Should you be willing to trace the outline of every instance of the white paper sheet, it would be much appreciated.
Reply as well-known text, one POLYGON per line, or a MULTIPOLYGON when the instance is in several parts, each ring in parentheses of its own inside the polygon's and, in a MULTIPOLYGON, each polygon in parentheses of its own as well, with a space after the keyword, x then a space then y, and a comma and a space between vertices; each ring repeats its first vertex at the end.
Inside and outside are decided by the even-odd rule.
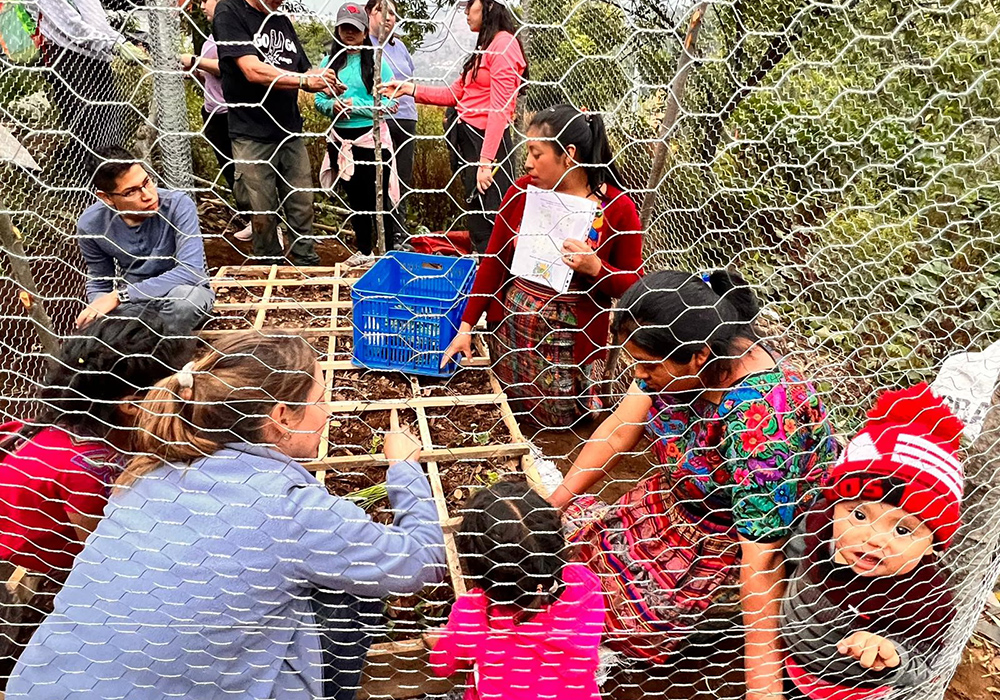
POLYGON ((599 205, 593 200, 529 186, 526 195, 525 209, 512 262, 511 273, 532 282, 550 287, 558 293, 565 293, 569 288, 573 271, 562 259, 563 242, 569 239, 584 241, 592 229, 599 205))

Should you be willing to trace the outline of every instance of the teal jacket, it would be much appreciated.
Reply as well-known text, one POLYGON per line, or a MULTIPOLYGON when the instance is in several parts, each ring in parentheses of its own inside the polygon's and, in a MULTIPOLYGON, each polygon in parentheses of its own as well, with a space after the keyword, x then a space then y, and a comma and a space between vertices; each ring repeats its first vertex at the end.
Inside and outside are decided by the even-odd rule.
MULTIPOLYGON (((320 92, 315 95, 315 107, 323 114, 333 119, 337 127, 352 128, 372 127, 374 99, 362 81, 361 72, 361 59, 371 60, 370 51, 348 54, 347 62, 338 73, 338 77, 343 84, 347 86, 347 90, 337 99, 320 92), (334 110, 335 99, 345 102, 350 99, 352 107, 336 116, 334 110)), ((387 82, 393 79, 394 75, 390 65, 383 56, 380 82, 387 82)), ((382 97, 381 104, 385 107, 395 106, 395 101, 382 97)), ((322 60, 321 67, 327 67, 333 59, 328 54, 322 60)))

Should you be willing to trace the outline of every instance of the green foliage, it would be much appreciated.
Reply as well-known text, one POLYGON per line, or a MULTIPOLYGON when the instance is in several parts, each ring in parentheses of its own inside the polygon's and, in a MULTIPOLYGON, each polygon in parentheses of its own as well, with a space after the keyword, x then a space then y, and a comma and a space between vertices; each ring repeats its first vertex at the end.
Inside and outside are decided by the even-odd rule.
POLYGON ((527 108, 529 112, 562 102, 601 111, 614 109, 627 93, 624 87, 631 83, 625 58, 632 33, 626 22, 626 15, 619 7, 597 0, 555 0, 532 7, 529 53, 531 85, 527 94, 527 108))

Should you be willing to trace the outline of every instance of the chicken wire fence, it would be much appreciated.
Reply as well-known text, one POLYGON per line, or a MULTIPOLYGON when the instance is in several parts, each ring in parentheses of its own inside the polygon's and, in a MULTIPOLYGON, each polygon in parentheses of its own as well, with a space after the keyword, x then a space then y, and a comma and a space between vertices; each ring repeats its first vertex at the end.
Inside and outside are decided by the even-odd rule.
MULTIPOLYGON (((998 179, 998 7, 992 2, 688 2, 558 0, 513 4, 531 73, 513 127, 517 166, 532 113, 563 101, 604 116, 623 187, 642 213, 644 269, 740 270, 763 303, 756 325, 773 351, 796 365, 822 398, 835 433, 843 440, 857 432, 878 391, 933 380, 947 356, 986 349, 997 335, 1000 231, 998 179)), ((316 221, 312 234, 325 267, 266 266, 230 235, 248 222, 218 169, 202 123, 203 85, 180 67, 179 54, 197 52, 210 29, 201 7, 174 4, 18 3, 0 5, 0 120, 10 136, 0 143, 0 208, 12 225, 13 249, 6 240, 0 294, 5 354, 0 395, 7 418, 31 418, 47 358, 37 332, 42 307, 58 336, 68 336, 81 307, 85 268, 73 240, 76 218, 92 201, 93 150, 108 144, 124 145, 143 159, 162 185, 183 189, 196 198, 217 300, 216 317, 202 334, 214 341, 238 329, 285 329, 306 339, 322 364, 324 395, 334 405, 316 458, 306 465, 337 496, 351 492, 378 521, 390 522, 394 514, 378 488, 385 479, 379 460, 392 407, 399 407, 422 443, 430 487, 422 497, 446 526, 447 580, 422 592, 392 599, 373 615, 366 693, 398 697, 444 691, 428 674, 419 633, 446 621, 453 596, 464 591, 454 536, 464 500, 480 488, 512 478, 551 490, 558 477, 543 478, 550 459, 563 470, 594 428, 581 424, 566 432, 536 431, 489 366, 498 360, 485 343, 476 347, 473 366, 444 388, 424 379, 367 375, 351 368, 350 293, 359 271, 341 263, 354 249, 355 210, 340 188, 324 191, 317 182, 330 120, 300 99, 313 177, 316 221), (86 17, 91 26, 69 43, 32 35, 38 8, 51 17, 86 17), (29 289, 15 262, 27 263, 35 290, 29 289)), ((989 416, 979 439, 966 445, 965 525, 943 561, 957 610, 931 652, 919 645, 913 655, 931 660, 899 697, 941 697, 997 577, 996 416, 989 416)), ((731 614, 672 655, 665 682, 643 662, 614 671, 604 690, 612 697, 742 697, 740 628, 731 614)), ((450 162, 440 110, 419 108, 413 180, 404 208, 387 211, 408 234, 462 230, 466 196, 450 162)), ((414 0, 398 4, 398 27, 414 54, 418 82, 454 79, 474 43, 458 9, 414 0)), ((330 48, 336 4, 284 5, 314 66, 330 48)), ((601 487, 610 503, 656 467, 660 454, 639 444, 601 487)), ((619 400, 635 368, 613 351, 600 393, 606 410, 619 400)))

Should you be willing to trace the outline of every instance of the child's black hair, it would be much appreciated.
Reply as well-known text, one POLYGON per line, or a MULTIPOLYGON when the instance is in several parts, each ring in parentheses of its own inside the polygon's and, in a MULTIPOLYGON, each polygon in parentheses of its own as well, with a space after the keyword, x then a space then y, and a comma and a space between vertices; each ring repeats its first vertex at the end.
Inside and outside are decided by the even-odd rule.
POLYGON ((566 564, 566 544, 559 513, 525 483, 501 482, 474 494, 465 505, 463 519, 456 537, 456 544, 466 573, 473 585, 482 589, 491 605, 516 610, 518 622, 527 622, 537 613, 557 600, 563 591, 563 569, 566 564))
POLYGON ((119 407, 123 399, 133 394, 143 393, 164 378, 178 371, 195 354, 196 340, 190 337, 169 337, 160 316, 151 310, 135 316, 109 316, 99 320, 77 335, 66 338, 57 357, 51 360, 45 384, 39 393, 41 409, 21 434, 28 438, 48 426, 57 425, 79 435, 102 438, 121 423, 119 407))

